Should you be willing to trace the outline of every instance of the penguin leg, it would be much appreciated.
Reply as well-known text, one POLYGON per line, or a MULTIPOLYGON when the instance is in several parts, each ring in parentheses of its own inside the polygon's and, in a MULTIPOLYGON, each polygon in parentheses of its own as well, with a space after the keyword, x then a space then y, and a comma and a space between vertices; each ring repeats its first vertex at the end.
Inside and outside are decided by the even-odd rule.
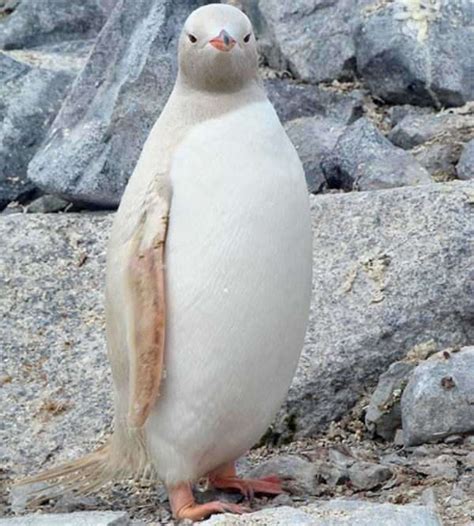
POLYGON ((203 504, 198 504, 195 502, 190 483, 183 483, 169 488, 168 489, 169 499, 173 516, 176 519, 190 519, 193 521, 199 521, 204 519, 213 514, 229 512, 236 514, 241 514, 249 510, 236 504, 218 501, 214 501, 203 504))
POLYGON ((230 462, 214 470, 208 474, 209 483, 216 489, 240 491, 247 499, 252 499, 255 494, 274 495, 278 495, 284 492, 281 481, 277 476, 273 475, 257 479, 247 479, 238 477, 234 462, 230 462))

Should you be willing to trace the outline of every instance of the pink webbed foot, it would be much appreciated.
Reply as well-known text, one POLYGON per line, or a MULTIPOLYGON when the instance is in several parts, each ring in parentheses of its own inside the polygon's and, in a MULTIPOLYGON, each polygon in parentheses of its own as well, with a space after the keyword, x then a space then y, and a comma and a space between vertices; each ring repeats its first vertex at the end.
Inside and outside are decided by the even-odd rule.
POLYGON ((251 500, 255 494, 274 496, 284 493, 281 480, 277 476, 273 475, 257 479, 249 479, 241 478, 237 476, 234 463, 232 463, 215 470, 209 474, 209 483, 216 489, 237 491, 244 495, 245 498, 251 500))
POLYGON ((213 514, 227 512, 237 514, 241 514, 249 510, 242 506, 236 504, 218 501, 214 501, 203 504, 197 504, 194 499, 190 484, 184 483, 168 489, 170 503, 174 519, 189 519, 193 521, 199 521, 209 517, 213 514))

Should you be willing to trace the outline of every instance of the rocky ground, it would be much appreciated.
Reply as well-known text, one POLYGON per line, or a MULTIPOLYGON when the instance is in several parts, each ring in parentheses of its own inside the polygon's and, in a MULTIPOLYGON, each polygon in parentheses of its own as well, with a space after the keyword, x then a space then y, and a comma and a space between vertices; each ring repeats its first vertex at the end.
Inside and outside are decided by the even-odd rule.
MULTIPOLYGON (((284 480, 287 493, 275 499, 255 499, 246 518, 215 517, 208 524, 404 525, 466 525, 474 522, 474 350, 474 255, 473 251, 474 169, 474 99, 472 7, 470 0, 354 0, 274 2, 270 0, 229 1, 245 9, 255 24, 265 88, 302 160, 312 198, 314 262, 311 316, 301 362, 284 406, 260 444, 241 463, 241 472, 257 476, 276 471, 284 480)), ((111 430, 110 378, 105 352, 102 290, 104 279, 105 245, 113 213, 149 130, 169 95, 176 72, 176 37, 186 15, 202 2, 162 0, 82 0, 0 0, 0 348, 2 354, 0 424, 1 515, 19 515, 16 524, 25 524, 24 490, 11 492, 11 484, 26 474, 80 455, 102 443, 111 430)), ((123 482, 86 497, 70 495, 44 504, 40 512, 68 513, 67 517, 45 517, 43 524, 137 524, 167 524, 172 522, 162 486, 123 482), (72 515, 80 510, 102 515, 72 515)), ((202 483, 199 499, 212 497, 202 483)))

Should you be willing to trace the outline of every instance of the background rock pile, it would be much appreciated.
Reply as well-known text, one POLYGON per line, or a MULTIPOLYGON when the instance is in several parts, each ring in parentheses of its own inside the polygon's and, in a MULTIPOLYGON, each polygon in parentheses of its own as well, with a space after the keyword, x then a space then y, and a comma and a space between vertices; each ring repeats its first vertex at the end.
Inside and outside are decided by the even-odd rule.
MULTIPOLYGON (((242 463, 241 471, 255 475, 277 472, 284 480, 289 494, 270 501, 257 498, 255 516, 210 519, 209 524, 377 524, 392 525, 465 525, 474 519, 474 217, 474 20, 472 0, 314 0, 304 1, 244 0, 238 3, 252 17, 259 41, 262 73, 267 92, 301 157, 312 197, 314 259, 312 312, 301 362, 285 405, 260 444, 242 463)), ((2 491, 0 511, 24 513, 24 492, 9 494, 10 483, 18 477, 93 449, 111 431, 110 378, 105 353, 102 289, 106 240, 113 214, 143 143, 171 91, 176 70, 176 36, 187 14, 202 3, 195 0, 0 0, 0 277, 0 345, 4 365, 0 378, 3 436, 0 443, 2 491)), ((102 510, 102 516, 80 515, 76 520, 100 524, 170 523, 163 489, 123 483, 88 498, 70 495, 45 505, 45 512, 66 513, 102 510), (109 509, 129 511, 131 519, 122 512, 106 515, 109 509)))

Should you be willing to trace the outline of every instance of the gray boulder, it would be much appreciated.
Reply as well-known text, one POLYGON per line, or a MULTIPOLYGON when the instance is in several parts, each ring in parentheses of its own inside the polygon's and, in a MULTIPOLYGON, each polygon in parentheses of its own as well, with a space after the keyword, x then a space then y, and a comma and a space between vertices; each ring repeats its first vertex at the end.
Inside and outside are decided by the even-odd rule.
POLYGON ((363 93, 357 89, 349 93, 341 93, 334 90, 326 89, 309 84, 300 83, 287 79, 266 79, 264 82, 267 93, 280 118, 284 122, 298 118, 316 115, 331 118, 346 124, 352 123, 363 115, 363 93))
POLYGON ((160 113, 168 97, 175 79, 177 37, 187 15, 200 4, 197 0, 187 0, 183 2, 144 0, 129 2, 119 0, 107 23, 99 35, 95 46, 86 65, 80 74, 45 140, 43 148, 38 152, 30 164, 28 173, 31 180, 46 191, 77 201, 112 207, 117 205, 151 127, 160 113))
POLYGON ((427 169, 436 181, 450 180, 456 178, 456 168, 462 152, 463 144, 474 136, 474 107, 468 105, 458 110, 448 111, 433 115, 409 114, 404 118, 390 131, 388 138, 393 144, 410 151, 418 162, 427 169))
POLYGON ((325 178, 329 188, 349 190, 370 190, 392 188, 402 186, 429 184, 432 180, 428 172, 408 153, 399 148, 394 147, 378 130, 368 119, 362 118, 350 125, 339 138, 335 147, 322 161, 321 166, 325 178))
POLYGON ((474 314, 474 255, 472 249, 472 232, 474 187, 472 183, 454 182, 413 188, 402 188, 382 191, 316 196, 312 198, 313 237, 313 298, 306 342, 297 372, 287 400, 273 427, 273 439, 310 436, 319 432, 322 426, 342 416, 394 361, 399 360, 413 349, 428 344, 439 349, 447 346, 468 344, 474 337, 472 321, 474 314))
POLYGON ((370 0, 347 0, 317 1, 296 0, 292 2, 275 2, 271 0, 244 0, 242 4, 253 21, 259 36, 269 43, 262 49, 268 64, 276 69, 289 70, 295 77, 313 83, 337 79, 352 79, 355 73, 355 48, 353 36, 359 20, 359 11, 361 7, 370 4, 370 0))
POLYGON ((318 117, 305 117, 293 120, 287 123, 285 127, 287 133, 295 147, 303 164, 309 191, 316 194, 322 190, 326 182, 324 176, 321 166, 321 161, 333 151, 339 138, 345 130, 345 126, 335 120, 318 117))
POLYGON ((322 501, 298 508, 292 508, 285 506, 277 508, 267 508, 254 513, 246 514, 239 516, 225 514, 214 516, 203 522, 203 526, 242 526, 246 525, 299 526, 372 526, 380 524, 386 526, 441 526, 442 524, 436 512, 428 507, 415 505, 407 505, 379 504, 358 500, 351 500, 335 499, 328 502, 322 501))
POLYGON ((415 365, 414 363, 404 362, 396 362, 390 366, 388 370, 381 375, 376 389, 370 399, 370 402, 365 415, 365 423, 368 430, 377 435, 382 437, 386 440, 392 440, 395 436, 396 431, 401 427, 401 414, 400 401, 403 390, 408 382, 408 378, 415 365))
POLYGON ((474 347, 466 347, 457 352, 444 352, 435 355, 428 360, 419 364, 412 374, 401 400, 402 418, 402 423, 405 445, 409 446, 438 440, 453 434, 474 432, 474 347))
POLYGON ((4 21, 0 21, 0 49, 11 49, 26 48, 67 41, 94 38, 103 26, 116 0, 83 0, 76 2, 69 0, 22 0, 11 14, 4 21))
POLYGON ((369 86, 372 93, 389 102, 397 104, 407 103, 425 106, 460 106, 474 99, 474 70, 471 58, 474 45, 474 32, 472 26, 472 0, 442 0, 438 2, 405 2, 399 1, 383 3, 376 9, 366 11, 356 38, 357 69, 369 86))
POLYGON ((27 180, 27 166, 44 139, 75 77, 85 61, 85 57, 91 46, 89 42, 85 42, 24 51, 0 52, 0 111, 2 115, 0 122, 0 210, 11 201, 24 199, 34 188, 34 184, 27 180))
POLYGON ((37 472, 41 466, 77 458, 96 447, 98 438, 111 423, 111 379, 105 349, 103 294, 105 263, 105 247, 112 220, 110 215, 89 213, 85 214, 15 214, 1 217, 0 236, 3 245, 0 254, 0 347, 2 358, 2 403, 0 407, 0 426, 4 426, 0 451, 0 464, 15 478, 37 472))
POLYGON ((474 179, 474 138, 467 143, 465 145, 463 149, 458 163, 456 167, 457 173, 458 178, 462 180, 470 180, 474 179))

